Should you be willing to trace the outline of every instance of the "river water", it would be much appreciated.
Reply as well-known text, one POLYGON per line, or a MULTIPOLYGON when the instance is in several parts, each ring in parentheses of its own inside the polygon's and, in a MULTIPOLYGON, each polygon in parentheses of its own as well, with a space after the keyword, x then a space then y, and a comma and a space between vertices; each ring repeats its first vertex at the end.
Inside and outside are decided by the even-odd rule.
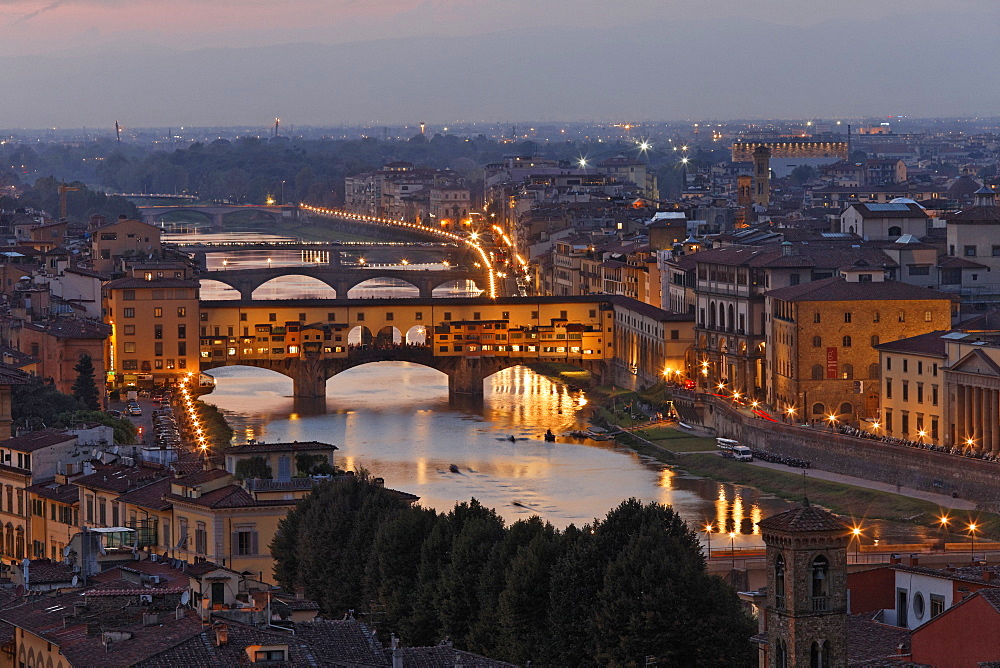
MULTIPOLYGON (((558 527, 584 523, 603 516, 627 497, 670 504, 705 539, 704 525, 712 525, 717 534, 735 533, 735 547, 755 547, 762 544, 755 525, 759 519, 793 506, 750 488, 690 477, 611 442, 599 442, 565 437, 566 432, 586 428, 590 409, 585 394, 552 381, 524 367, 510 368, 487 379, 483 404, 471 407, 449 406, 447 377, 434 369, 397 361, 359 366, 328 381, 325 412, 309 415, 297 413, 290 379, 267 369, 228 367, 211 370, 217 388, 203 399, 218 406, 236 431, 235 442, 251 438, 273 441, 316 440, 337 445, 336 464, 349 470, 364 467, 385 480, 387 486, 418 495, 424 505, 446 512, 457 502, 475 498, 498 511, 508 522, 536 514, 558 527), (542 435, 547 428, 560 435, 556 443, 544 442, 542 435)), ((264 285, 254 294, 255 299, 333 296, 307 279, 291 277, 264 285)), ((404 285, 362 285, 362 296, 412 296, 404 285)), ((915 538, 911 529, 876 524, 872 531, 886 540, 905 541, 915 538)), ((227 267, 258 267, 267 262, 266 256, 229 256, 227 267)), ((231 298, 224 288, 203 284, 202 294, 205 299, 231 298)), ((248 240, 244 235, 197 235, 203 241, 248 240)), ((288 256, 270 255, 272 262, 302 262, 296 252, 288 256)), ((716 535, 714 548, 729 546, 729 535, 716 535)), ((210 256, 210 268, 220 267, 224 257, 210 256)), ((170 240, 191 241, 190 235, 179 235, 170 240)), ((461 287, 438 294, 454 295, 461 287)))

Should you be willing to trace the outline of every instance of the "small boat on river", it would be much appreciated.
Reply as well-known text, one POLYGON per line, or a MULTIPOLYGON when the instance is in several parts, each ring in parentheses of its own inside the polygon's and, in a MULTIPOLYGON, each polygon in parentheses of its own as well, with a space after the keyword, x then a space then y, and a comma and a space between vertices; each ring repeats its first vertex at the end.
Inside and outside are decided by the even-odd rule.
POLYGON ((449 470, 453 473, 459 473, 460 471, 457 465, 453 464, 449 465, 449 470))
POLYGON ((555 442, 556 438, 555 434, 549 428, 544 435, 544 440, 547 442, 555 442))

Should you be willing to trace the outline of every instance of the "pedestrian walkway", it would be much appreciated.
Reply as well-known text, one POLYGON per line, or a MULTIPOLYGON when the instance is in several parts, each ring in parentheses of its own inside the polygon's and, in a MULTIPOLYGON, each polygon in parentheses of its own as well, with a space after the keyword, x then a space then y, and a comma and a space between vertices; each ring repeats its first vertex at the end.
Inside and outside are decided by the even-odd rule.
MULTIPOLYGON (((935 503, 944 508, 958 510, 976 510, 976 503, 968 500, 916 489, 908 487, 889 484, 841 474, 833 473, 817 469, 806 469, 806 476, 822 480, 875 490, 923 500, 935 503)), ((782 464, 766 462, 756 460, 747 464, 784 472, 801 475, 801 469, 794 469, 782 464)))

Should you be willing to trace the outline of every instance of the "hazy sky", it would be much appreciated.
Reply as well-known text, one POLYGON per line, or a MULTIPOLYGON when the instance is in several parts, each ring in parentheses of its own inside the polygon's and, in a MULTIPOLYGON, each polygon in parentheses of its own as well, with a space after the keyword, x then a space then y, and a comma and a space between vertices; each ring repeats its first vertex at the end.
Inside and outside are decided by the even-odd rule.
POLYGON ((0 0, 0 85, 13 85, 24 99, 12 100, 8 87, 0 101, 0 127, 103 125, 114 114, 128 115, 131 125, 256 123, 278 114, 303 124, 410 120, 413 112, 428 120, 535 118, 590 119, 622 114, 645 118, 715 117, 881 113, 898 100, 900 114, 923 115, 1000 113, 995 85, 983 82, 977 90, 965 90, 970 70, 997 71, 1000 2, 995 0, 839 0, 824 2, 791 0, 228 0, 0 0), (185 107, 164 89, 191 93, 185 107), (397 96, 379 86, 388 79, 396 85, 397 96), (278 90, 272 96, 255 88, 264 83, 278 90), (840 86, 839 97, 830 95, 830 84, 840 86), (156 73, 156 87, 145 73, 156 73))

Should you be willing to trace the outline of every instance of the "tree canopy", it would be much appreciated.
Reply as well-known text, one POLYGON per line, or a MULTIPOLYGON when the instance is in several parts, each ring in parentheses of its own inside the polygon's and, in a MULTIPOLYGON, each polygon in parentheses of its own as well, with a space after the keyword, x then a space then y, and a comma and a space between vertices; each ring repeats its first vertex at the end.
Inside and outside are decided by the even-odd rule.
POLYGON ((338 616, 349 610, 366 617, 383 633, 395 633, 410 645, 435 644, 447 636, 460 648, 520 664, 594 666, 641 666, 647 657, 656 657, 660 665, 749 666, 756 661, 748 640, 756 628, 729 585, 707 572, 697 537, 669 506, 630 499, 591 524, 559 531, 536 516, 507 525, 496 512, 472 500, 443 513, 407 504, 399 495, 360 477, 356 480, 327 482, 319 486, 284 519, 271 546, 277 581, 287 588, 303 587, 327 615, 338 616))

